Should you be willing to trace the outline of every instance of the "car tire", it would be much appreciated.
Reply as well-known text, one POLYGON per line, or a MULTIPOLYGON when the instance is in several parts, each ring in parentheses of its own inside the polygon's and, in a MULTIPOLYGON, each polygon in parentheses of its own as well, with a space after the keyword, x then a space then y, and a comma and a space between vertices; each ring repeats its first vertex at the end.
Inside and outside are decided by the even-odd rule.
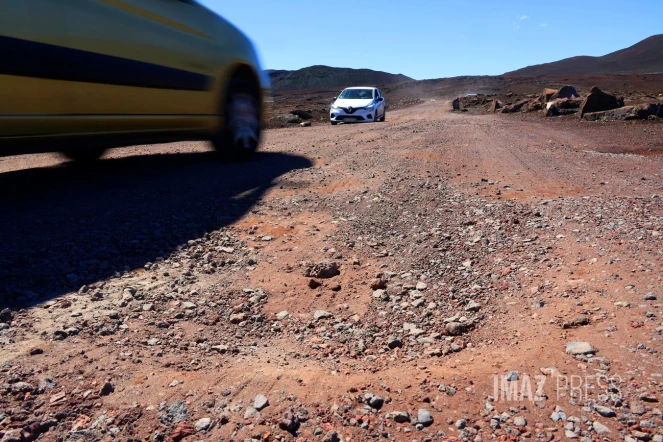
POLYGON ((61 153, 71 160, 82 163, 91 162, 98 159, 102 156, 106 149, 102 148, 89 147, 87 148, 73 149, 67 150, 63 150, 61 153))
POLYGON ((339 123, 336 121, 331 121, 331 125, 335 126, 336 125, 339 123))
POLYGON ((225 120, 224 126, 212 140, 213 147, 225 159, 231 161, 240 161, 249 159, 255 152, 259 146, 261 131, 261 98, 258 85, 250 81, 234 78, 230 82, 223 109, 225 120))
POLYGON ((381 117, 379 121, 381 122, 385 122, 386 118, 386 107, 383 111, 382 117, 381 117))

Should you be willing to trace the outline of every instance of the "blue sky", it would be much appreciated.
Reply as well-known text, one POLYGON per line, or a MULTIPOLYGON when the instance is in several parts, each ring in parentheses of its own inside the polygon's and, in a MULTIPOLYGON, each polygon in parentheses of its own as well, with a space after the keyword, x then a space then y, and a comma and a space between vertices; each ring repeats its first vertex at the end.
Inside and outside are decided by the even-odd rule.
POLYGON ((542 63, 577 55, 601 55, 630 46, 651 35, 663 33, 663 0, 643 0, 628 2, 621 0, 559 0, 554 2, 538 0, 392 0, 339 2, 314 0, 199 0, 204 4, 220 14, 243 30, 256 44, 265 68, 292 70, 319 64, 339 67, 366 68, 404 74, 417 79, 436 78, 463 75, 495 75, 530 65, 542 63))

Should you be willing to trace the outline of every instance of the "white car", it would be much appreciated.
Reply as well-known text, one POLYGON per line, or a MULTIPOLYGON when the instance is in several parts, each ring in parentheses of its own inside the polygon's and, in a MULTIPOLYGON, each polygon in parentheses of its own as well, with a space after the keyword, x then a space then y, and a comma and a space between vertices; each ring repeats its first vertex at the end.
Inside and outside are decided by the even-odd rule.
POLYGON ((330 108, 330 120, 332 125, 336 125, 340 122, 346 123, 355 122, 370 122, 385 121, 386 111, 386 103, 379 90, 374 87, 353 87, 343 90, 339 97, 334 97, 334 101, 330 108))

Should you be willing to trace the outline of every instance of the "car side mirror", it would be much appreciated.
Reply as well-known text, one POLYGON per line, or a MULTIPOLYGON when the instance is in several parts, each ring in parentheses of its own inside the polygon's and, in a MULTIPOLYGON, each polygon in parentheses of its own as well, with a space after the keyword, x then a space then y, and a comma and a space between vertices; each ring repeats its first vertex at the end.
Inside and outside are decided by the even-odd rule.
POLYGON ((334 98, 333 96, 333 101, 336 101, 337 99, 336 95, 334 98))
POLYGON ((379 97, 377 101, 380 102, 384 101, 384 98, 383 97, 379 97))

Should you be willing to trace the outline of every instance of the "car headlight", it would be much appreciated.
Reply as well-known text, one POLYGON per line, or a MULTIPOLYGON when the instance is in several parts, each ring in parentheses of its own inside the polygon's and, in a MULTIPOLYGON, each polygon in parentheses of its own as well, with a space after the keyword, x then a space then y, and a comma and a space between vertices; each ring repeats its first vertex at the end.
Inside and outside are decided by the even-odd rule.
POLYGON ((334 104, 332 104, 330 108, 332 109, 330 110, 335 110, 339 108, 339 107, 334 104))
POLYGON ((374 108, 374 104, 371 104, 367 106, 363 109, 368 110, 372 110, 374 108))

